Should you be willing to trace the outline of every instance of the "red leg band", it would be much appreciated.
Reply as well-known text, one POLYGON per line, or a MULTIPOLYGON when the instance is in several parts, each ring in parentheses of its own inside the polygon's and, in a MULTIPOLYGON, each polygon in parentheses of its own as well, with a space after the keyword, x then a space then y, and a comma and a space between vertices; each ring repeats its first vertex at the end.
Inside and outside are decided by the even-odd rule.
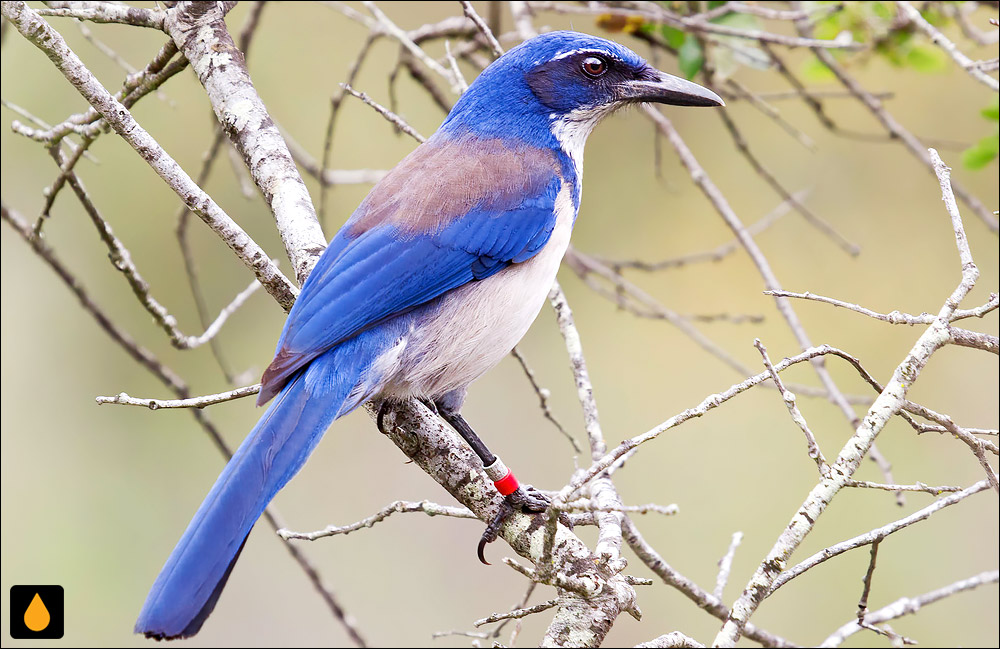
POLYGON ((494 484, 497 490, 501 495, 506 496, 516 491, 519 487, 519 483, 513 473, 508 470, 506 476, 494 482, 494 484))

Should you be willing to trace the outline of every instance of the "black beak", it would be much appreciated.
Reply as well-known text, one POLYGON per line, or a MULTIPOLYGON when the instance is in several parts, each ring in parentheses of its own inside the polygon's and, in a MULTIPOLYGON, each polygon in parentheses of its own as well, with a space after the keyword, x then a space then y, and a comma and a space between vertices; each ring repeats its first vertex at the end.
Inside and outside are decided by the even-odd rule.
POLYGON ((699 85, 649 67, 639 79, 625 81, 622 85, 622 100, 630 102, 652 102, 682 106, 725 106, 724 101, 715 93, 699 85))

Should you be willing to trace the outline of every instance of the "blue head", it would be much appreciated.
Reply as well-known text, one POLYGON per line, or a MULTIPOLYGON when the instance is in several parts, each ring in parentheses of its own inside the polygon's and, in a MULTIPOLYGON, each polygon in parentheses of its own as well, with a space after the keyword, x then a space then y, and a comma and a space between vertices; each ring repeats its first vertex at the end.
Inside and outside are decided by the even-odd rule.
POLYGON ((605 39, 571 31, 555 31, 531 39, 510 50, 484 70, 455 105, 440 129, 445 137, 469 133, 485 137, 515 138, 532 145, 559 148, 578 160, 586 137, 603 117, 626 105, 641 102, 652 102, 691 106, 720 106, 724 104, 716 94, 698 85, 656 70, 629 48, 605 39))

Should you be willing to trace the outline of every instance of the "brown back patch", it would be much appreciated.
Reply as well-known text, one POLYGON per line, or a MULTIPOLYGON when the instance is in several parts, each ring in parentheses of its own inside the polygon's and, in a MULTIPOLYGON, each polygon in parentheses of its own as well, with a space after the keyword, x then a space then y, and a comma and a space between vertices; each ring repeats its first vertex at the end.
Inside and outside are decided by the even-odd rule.
POLYGON ((435 232, 474 208, 505 210, 518 204, 523 197, 541 194, 554 175, 560 173, 558 161, 552 150, 522 144, 509 144, 497 139, 484 139, 469 136, 455 139, 431 139, 418 147, 405 158, 376 185, 355 212, 348 224, 348 235, 353 238, 378 225, 393 224, 404 234, 435 232))

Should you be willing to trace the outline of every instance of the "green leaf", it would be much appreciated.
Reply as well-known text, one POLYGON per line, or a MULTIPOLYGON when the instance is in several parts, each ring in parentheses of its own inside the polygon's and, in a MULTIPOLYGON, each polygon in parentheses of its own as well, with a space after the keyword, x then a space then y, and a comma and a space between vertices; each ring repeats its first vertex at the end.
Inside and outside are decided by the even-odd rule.
POLYGON ((1000 95, 994 95, 993 99, 990 105, 983 109, 982 108, 981 114, 984 118, 995 122, 1000 121, 1000 95))
POLYGON ((965 167, 975 170, 983 168, 996 158, 1000 152, 1000 133, 984 138, 974 145, 965 150, 962 155, 962 161, 965 167))
POLYGON ((678 51, 678 64, 681 72, 688 80, 693 79, 701 69, 704 63, 704 54, 700 44, 694 36, 688 35, 678 51))
POLYGON ((940 11, 932 8, 929 8, 919 11, 924 19, 933 26, 940 28, 948 24, 949 20, 947 16, 940 11))
POLYGON ((825 40, 831 40, 837 36, 842 30, 842 26, 840 12, 836 12, 823 18, 817 22, 813 32, 814 38, 825 40))
POLYGON ((801 74, 807 80, 814 82, 825 82, 835 80, 836 76, 831 69, 816 57, 814 56, 806 60, 801 67, 801 74))
POLYGON ((675 49, 679 49, 683 44, 688 35, 681 30, 665 25, 661 27, 662 34, 669 46, 675 49))
MULTIPOLYGON (((895 30, 890 32, 884 37, 879 40, 875 47, 875 51, 884 57, 888 62, 897 67, 902 67, 910 62, 908 57, 911 50, 914 47, 912 42, 914 36, 913 32, 899 30, 895 30)), ((919 54, 915 57, 917 62, 912 65, 918 69, 921 62, 919 54)))
POLYGON ((925 45, 915 44, 906 52, 906 62, 917 71, 927 73, 932 73, 944 71, 947 67, 947 55, 941 49, 925 45))
POLYGON ((870 2, 866 5, 872 15, 877 17, 887 22, 893 19, 893 15, 886 2, 870 2))

